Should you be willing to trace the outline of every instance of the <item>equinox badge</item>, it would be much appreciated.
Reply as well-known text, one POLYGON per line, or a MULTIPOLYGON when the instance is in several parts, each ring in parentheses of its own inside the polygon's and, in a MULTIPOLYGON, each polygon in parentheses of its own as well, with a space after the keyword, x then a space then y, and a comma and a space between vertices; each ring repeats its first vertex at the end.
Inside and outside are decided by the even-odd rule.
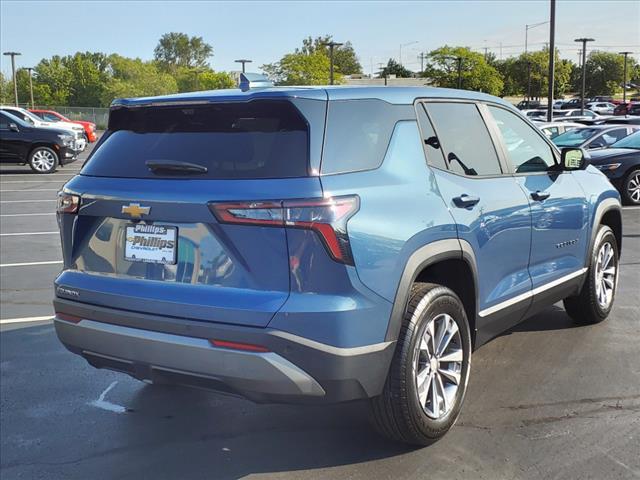
POLYGON ((121 211, 123 214, 127 214, 134 218, 140 218, 144 215, 148 215, 150 211, 151 207, 143 207, 138 203, 131 203, 127 206, 123 206, 121 211))

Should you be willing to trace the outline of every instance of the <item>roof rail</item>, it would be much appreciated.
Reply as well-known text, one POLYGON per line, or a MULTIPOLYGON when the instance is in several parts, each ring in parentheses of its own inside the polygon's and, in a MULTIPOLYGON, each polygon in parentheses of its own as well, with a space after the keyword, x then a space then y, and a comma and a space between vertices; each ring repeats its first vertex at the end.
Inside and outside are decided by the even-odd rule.
POLYGON ((247 91, 253 88, 265 88, 274 86, 273 82, 269 80, 266 76, 256 73, 241 73, 240 76, 239 88, 243 91, 247 91))

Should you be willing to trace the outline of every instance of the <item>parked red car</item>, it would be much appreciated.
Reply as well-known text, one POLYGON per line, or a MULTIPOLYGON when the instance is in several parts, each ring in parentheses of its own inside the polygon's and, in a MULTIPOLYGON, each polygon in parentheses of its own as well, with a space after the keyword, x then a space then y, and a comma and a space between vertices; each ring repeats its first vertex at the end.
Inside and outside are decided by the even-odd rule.
POLYGON ((614 109, 614 115, 630 115, 632 114, 637 115, 636 111, 640 106, 640 102, 636 102, 632 101, 633 102, 621 103, 614 109))
POLYGON ((53 122, 63 121, 78 124, 83 126, 85 133, 88 142, 94 142, 98 139, 95 132, 96 130, 96 126, 93 122, 71 120, 59 113, 51 110, 30 109, 29 111, 46 121, 53 122))

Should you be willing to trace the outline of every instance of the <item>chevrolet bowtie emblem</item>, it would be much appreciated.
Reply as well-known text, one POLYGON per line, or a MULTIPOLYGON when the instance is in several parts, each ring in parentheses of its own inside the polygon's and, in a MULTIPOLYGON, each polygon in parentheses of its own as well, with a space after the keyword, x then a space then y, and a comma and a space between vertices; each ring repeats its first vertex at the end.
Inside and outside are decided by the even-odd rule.
POLYGON ((150 211, 151 207, 143 207, 137 203, 131 203, 127 206, 123 206, 121 211, 123 214, 127 214, 134 218, 141 218, 142 215, 148 215, 150 211))

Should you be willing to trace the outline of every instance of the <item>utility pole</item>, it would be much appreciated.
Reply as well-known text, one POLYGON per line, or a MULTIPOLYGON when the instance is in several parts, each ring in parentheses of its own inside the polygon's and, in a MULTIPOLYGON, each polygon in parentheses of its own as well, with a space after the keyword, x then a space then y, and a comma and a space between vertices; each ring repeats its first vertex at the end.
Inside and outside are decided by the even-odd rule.
POLYGON ((501 61, 503 57, 502 56, 502 45, 503 45, 501 41, 499 45, 500 47, 500 59, 501 61))
POLYGON ((531 99, 531 63, 528 59, 527 64, 527 100, 530 101, 531 99))
POLYGON ((581 98, 581 115, 584 115, 585 88, 586 86, 586 50, 587 42, 596 41, 592 38, 588 38, 585 37, 581 38, 575 39, 575 42, 582 42, 582 75, 581 98))
POLYGON ((343 45, 343 43, 340 43, 332 41, 324 44, 328 47, 329 47, 330 67, 330 85, 334 85, 334 48, 339 47, 343 45))
POLYGON ((31 109, 35 109, 34 99, 33 90, 32 75, 32 71, 35 69, 32 67, 24 67, 23 69, 27 71, 28 71, 29 77, 30 92, 31 104, 31 109))
POLYGON ((252 63, 252 60, 248 59, 239 59, 235 60, 235 63, 241 63, 242 65, 242 73, 245 73, 245 64, 248 63, 252 63))
POLYGON ((626 103, 626 96, 627 74, 627 58, 629 54, 634 53, 629 51, 625 51, 623 52, 619 52, 620 55, 624 55, 623 86, 623 103, 627 104, 626 103))
POLYGON ((457 88, 460 89, 462 88, 462 67, 463 57, 459 56, 447 56, 443 58, 449 59, 456 60, 457 64, 457 88))
POLYGON ((427 55, 423 52, 421 52, 418 56, 421 62, 421 73, 424 73, 424 61, 427 55))
POLYGON ((549 45, 549 60, 548 83, 547 121, 552 122, 553 101, 554 91, 554 82, 555 60, 555 14, 556 0, 550 0, 550 22, 549 45))
POLYGON ((14 87, 14 98, 15 102, 14 102, 16 107, 20 105, 18 103, 17 82, 15 66, 15 56, 19 56, 22 53, 11 51, 8 52, 4 52, 3 55, 12 57, 11 58, 12 72, 14 87))
POLYGON ((400 44, 399 47, 399 65, 402 66, 402 47, 412 45, 420 42, 416 41, 413 41, 404 44, 400 44))

